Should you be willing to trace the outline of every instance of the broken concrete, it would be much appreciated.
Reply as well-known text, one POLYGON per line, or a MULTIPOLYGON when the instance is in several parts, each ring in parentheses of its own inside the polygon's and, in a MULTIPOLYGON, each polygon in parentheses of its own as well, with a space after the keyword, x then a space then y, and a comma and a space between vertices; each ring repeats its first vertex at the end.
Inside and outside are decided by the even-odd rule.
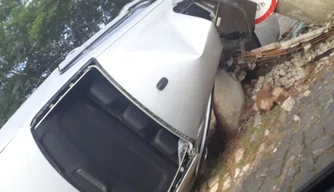
POLYGON ((280 87, 275 86, 272 91, 272 95, 273 99, 274 102, 280 105, 289 97, 289 93, 287 91, 280 87))
POLYGON ((266 111, 264 112, 270 111, 274 104, 272 94, 272 90, 270 86, 270 85, 267 84, 260 90, 256 93, 256 101, 257 107, 258 107, 260 111, 266 111))
POLYGON ((281 107, 285 110, 290 112, 294 106, 295 102, 295 100, 291 97, 289 97, 289 98, 285 100, 281 107))

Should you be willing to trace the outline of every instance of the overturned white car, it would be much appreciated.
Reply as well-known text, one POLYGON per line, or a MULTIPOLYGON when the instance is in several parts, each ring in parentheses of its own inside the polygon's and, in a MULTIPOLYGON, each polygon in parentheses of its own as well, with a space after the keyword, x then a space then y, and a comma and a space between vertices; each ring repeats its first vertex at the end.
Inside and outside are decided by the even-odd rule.
POLYGON ((214 16, 207 7, 200 4, 190 4, 203 11, 209 19, 205 19, 175 12, 175 4, 170 0, 159 0, 153 1, 137 0, 127 5, 122 11, 120 15, 80 47, 73 51, 17 111, 0 131, 0 191, 21 192, 52 192, 93 191, 110 192, 189 191, 201 169, 201 164, 206 156, 206 142, 211 110, 211 97, 215 75, 220 61, 223 47, 217 30, 210 18, 214 16))

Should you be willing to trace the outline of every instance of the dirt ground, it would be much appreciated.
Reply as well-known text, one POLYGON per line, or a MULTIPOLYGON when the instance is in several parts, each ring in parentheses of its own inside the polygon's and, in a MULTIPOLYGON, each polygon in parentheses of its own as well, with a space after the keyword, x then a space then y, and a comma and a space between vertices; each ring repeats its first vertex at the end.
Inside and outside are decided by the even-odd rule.
MULTIPOLYGON (((328 164, 334 160, 334 103, 333 99, 334 87, 334 58, 333 54, 334 38, 331 37, 308 50, 304 50, 289 57, 273 63, 268 63, 270 69, 261 72, 266 84, 275 78, 275 70, 283 71, 277 76, 281 79, 286 77, 286 82, 277 82, 289 92, 292 102, 288 103, 288 109, 276 104, 269 112, 260 112, 254 107, 255 101, 254 97, 260 79, 256 79, 257 83, 250 83, 244 86, 246 94, 246 104, 238 134, 235 139, 226 143, 219 141, 212 142, 211 147, 224 151, 217 157, 216 153, 209 157, 209 173, 198 183, 200 192, 235 191, 255 191, 295 191, 308 181, 328 164), (325 44, 327 52, 311 59, 304 59, 320 50, 325 44), (299 65, 291 71, 290 64, 296 66, 300 59, 304 63, 299 65), (298 78, 291 77, 290 73, 294 73, 298 78), (302 76, 296 71, 302 69, 302 76), (292 84, 290 78, 295 78, 292 84)), ((274 81, 271 86, 277 86, 274 81)))

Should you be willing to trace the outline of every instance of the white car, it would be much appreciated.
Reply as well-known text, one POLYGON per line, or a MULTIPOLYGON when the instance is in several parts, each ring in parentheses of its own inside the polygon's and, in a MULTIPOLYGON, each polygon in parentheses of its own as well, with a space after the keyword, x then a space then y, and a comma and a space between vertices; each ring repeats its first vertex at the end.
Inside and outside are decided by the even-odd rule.
MULTIPOLYGON (((28 99, 17 111, 3 127, 0 132, 0 192, 70 192, 81 191, 112 192, 189 191, 201 169, 201 164, 206 156, 206 142, 211 110, 211 97, 215 75, 221 58, 223 46, 214 24, 210 20, 174 12, 175 4, 170 0, 158 0, 154 1, 136 0, 127 5, 122 11, 120 15, 81 46, 74 50, 28 99)), ((211 12, 202 7, 211 17, 211 12)))

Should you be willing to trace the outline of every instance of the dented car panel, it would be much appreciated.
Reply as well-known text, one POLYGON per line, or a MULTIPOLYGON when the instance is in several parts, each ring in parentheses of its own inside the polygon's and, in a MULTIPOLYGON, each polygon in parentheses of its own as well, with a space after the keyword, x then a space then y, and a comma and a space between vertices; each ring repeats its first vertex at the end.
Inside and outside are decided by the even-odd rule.
POLYGON ((101 65, 107 72, 130 96, 134 98, 151 113, 155 115, 167 125, 171 127, 185 138, 196 139, 199 126, 205 111, 212 88, 216 71, 217 70, 222 50, 222 45, 215 28, 212 22, 198 18, 179 14, 172 11, 172 5, 169 1, 165 1, 159 6, 151 12, 149 17, 144 18, 125 34, 96 58, 101 65), (165 89, 159 91, 156 87, 160 79, 167 78, 168 83, 165 89), (178 115, 171 113, 171 111, 177 111, 178 115), (158 22, 156 18, 160 18, 158 22))

